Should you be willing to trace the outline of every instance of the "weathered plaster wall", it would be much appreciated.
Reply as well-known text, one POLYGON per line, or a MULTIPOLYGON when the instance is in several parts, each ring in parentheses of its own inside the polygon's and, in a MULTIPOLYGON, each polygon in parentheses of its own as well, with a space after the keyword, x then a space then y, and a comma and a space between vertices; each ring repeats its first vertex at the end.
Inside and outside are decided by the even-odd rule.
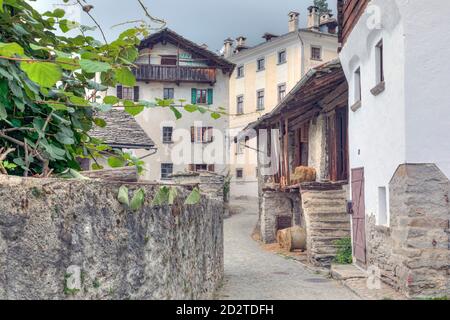
POLYGON ((450 215, 449 195, 450 191, 450 182, 435 165, 402 165, 398 169, 390 183, 391 201, 391 220, 389 228, 376 225, 374 215, 367 220, 367 245, 368 265, 379 268, 382 280, 390 284, 405 294, 412 297, 449 296, 450 292, 450 231, 449 227, 450 215))
POLYGON ((211 298, 223 275, 223 201, 203 195, 199 204, 185 207, 183 203, 189 192, 188 188, 179 188, 175 205, 159 207, 150 204, 159 185, 129 185, 130 194, 139 187, 145 188, 146 196, 144 207, 135 213, 126 209, 116 200, 120 185, 108 182, 28 179, 12 177, 0 177, 0 299, 192 299, 211 298), (78 286, 81 291, 67 290, 78 286))
POLYGON ((328 178, 327 161, 327 152, 326 145, 327 147, 326 134, 326 123, 324 115, 320 115, 313 121, 311 121, 309 128, 309 153, 308 166, 314 168, 317 174, 317 180, 321 181, 328 178))

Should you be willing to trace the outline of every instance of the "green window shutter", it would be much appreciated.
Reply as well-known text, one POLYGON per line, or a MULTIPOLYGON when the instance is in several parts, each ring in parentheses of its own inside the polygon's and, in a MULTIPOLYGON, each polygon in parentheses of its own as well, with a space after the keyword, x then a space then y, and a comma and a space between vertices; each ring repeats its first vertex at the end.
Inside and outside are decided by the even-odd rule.
POLYGON ((212 105, 213 103, 213 89, 208 89, 208 105, 212 105))
POLYGON ((192 104, 196 104, 197 102, 197 89, 193 88, 192 89, 192 104))

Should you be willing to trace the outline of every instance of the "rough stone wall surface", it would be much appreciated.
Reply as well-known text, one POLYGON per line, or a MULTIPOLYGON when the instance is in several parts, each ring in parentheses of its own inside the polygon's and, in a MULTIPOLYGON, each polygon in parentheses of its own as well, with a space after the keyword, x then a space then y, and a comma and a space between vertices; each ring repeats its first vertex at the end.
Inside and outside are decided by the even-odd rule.
POLYGON ((130 197, 137 188, 144 188, 146 195, 144 206, 136 212, 132 212, 117 201, 119 184, 111 182, 43 179, 27 179, 2 176, 0 180, 0 299, 210 299, 223 276, 223 201, 202 195, 201 200, 197 205, 185 206, 184 200, 190 192, 185 188, 179 188, 175 205, 158 207, 150 204, 159 186, 149 184, 129 185, 130 197))
POLYGON ((375 226, 375 217, 370 217, 367 222, 367 251, 369 264, 379 268, 383 280, 389 283, 409 297, 450 296, 450 245, 449 236, 450 206, 449 202, 450 182, 434 164, 407 164, 399 167, 390 183, 390 228, 375 226))
POLYGON ((261 222, 260 226, 261 234, 261 238, 264 243, 272 243, 276 242, 277 222, 277 217, 290 217, 292 220, 292 225, 301 225, 301 220, 300 215, 301 215, 299 203, 300 199, 299 195, 273 191, 264 191, 261 198, 260 211, 261 222))
POLYGON ((310 122, 309 131, 309 153, 308 166, 316 169, 317 174, 317 178, 319 181, 328 179, 327 156, 327 152, 326 148, 327 144, 326 133, 326 123, 324 115, 320 115, 312 121, 310 122))
POLYGON ((307 233, 307 250, 308 260, 312 265, 326 267, 330 266, 336 255, 338 247, 335 245, 335 241, 345 238, 351 237, 350 217, 347 213, 346 202, 346 192, 343 188, 342 190, 333 190, 329 191, 319 190, 306 190, 301 193, 301 197, 307 233))

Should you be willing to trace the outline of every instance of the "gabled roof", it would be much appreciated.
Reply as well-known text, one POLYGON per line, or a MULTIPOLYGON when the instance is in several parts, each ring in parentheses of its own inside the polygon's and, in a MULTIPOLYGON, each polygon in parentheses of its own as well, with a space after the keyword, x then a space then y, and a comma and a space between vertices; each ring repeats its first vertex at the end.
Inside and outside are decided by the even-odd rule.
POLYGON ((135 149, 144 149, 149 150, 154 148, 155 144, 152 140, 139 125, 134 118, 123 110, 117 109, 113 109, 98 116, 98 117, 104 120, 107 124, 105 128, 96 127, 89 132, 91 137, 102 140, 108 145, 114 148, 135 149))
POLYGON ((234 68, 234 64, 223 58, 211 51, 185 38, 172 30, 166 27, 165 29, 153 34, 141 41, 139 48, 140 50, 148 47, 157 43, 166 42, 179 46, 181 49, 192 52, 209 60, 219 68, 223 69, 225 71, 231 72, 234 68))
POLYGON ((318 66, 310 70, 295 86, 277 106, 270 112, 264 115, 254 122, 249 124, 238 136, 236 140, 240 140, 244 137, 253 137, 249 133, 255 130, 263 128, 282 115, 286 115, 293 110, 304 110, 316 107, 318 102, 334 90, 341 84, 347 81, 339 59, 335 59, 331 61, 318 66))

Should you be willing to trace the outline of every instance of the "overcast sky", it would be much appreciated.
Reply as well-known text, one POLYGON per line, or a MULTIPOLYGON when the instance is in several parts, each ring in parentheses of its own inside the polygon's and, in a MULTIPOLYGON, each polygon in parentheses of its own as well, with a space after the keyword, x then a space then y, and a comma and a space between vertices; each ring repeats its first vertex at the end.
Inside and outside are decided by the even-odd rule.
MULTIPOLYGON (((182 0, 144 0, 152 15, 165 20, 170 28, 198 44, 207 44, 214 52, 222 47, 224 39, 228 37, 236 38, 241 35, 248 37, 248 43, 252 45, 261 42, 261 36, 266 32, 278 34, 286 33, 288 28, 288 12, 297 11, 301 13, 301 19, 300 26, 306 26, 307 8, 314 0, 182 0)), ((106 31, 108 40, 114 39, 122 29, 118 28, 110 29, 113 25, 123 22, 143 18, 143 12, 136 0, 86 0, 96 8, 91 12, 106 31)), ((29 2, 39 10, 50 10, 54 5, 63 2, 60 0, 39 0, 35 2, 29 2)), ((93 24, 86 16, 82 15, 81 23, 89 25, 93 24)), ((328 0, 331 9, 336 13, 336 0, 328 0)))

